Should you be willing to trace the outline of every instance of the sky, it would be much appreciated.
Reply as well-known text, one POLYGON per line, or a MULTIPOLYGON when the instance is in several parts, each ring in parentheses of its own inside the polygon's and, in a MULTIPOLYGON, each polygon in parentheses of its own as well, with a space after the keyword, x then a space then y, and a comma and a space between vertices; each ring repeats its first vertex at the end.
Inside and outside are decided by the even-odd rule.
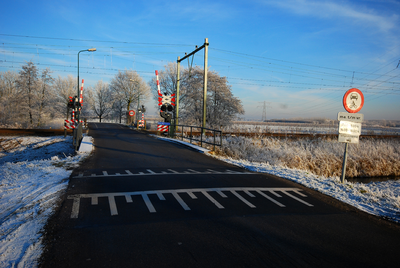
MULTIPOLYGON (((365 102, 361 112, 366 120, 400 120, 400 1, 392 0, 337 1, 329 0, 262 0, 232 1, 209 0, 195 1, 154 1, 150 0, 120 1, 26 1, 3 1, 0 22, 0 72, 11 70, 18 72, 25 63, 32 60, 40 70, 50 67, 53 77, 77 76, 77 51, 95 47, 97 52, 80 52, 80 78, 85 79, 85 86, 94 86, 98 81, 109 82, 119 70, 135 70, 146 82, 155 77, 154 70, 163 70, 165 65, 195 50, 195 46, 202 46, 207 38, 209 43, 208 68, 222 76, 226 77, 234 95, 241 100, 246 113, 241 118, 249 120, 274 119, 316 118, 336 119, 338 112, 344 112, 343 97, 348 89, 357 88, 363 93, 365 102)), ((204 49, 194 55, 193 65, 204 66, 204 49)), ((145 104, 149 114, 156 114, 156 103, 150 98, 145 104)), ((185 68, 193 61, 181 61, 185 68)))

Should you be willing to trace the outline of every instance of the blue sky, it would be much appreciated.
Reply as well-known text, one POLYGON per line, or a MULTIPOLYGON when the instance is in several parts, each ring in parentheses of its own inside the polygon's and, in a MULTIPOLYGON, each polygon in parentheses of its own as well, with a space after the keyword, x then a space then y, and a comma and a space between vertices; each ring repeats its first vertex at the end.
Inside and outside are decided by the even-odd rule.
MULTIPOLYGON (((93 47, 97 48, 97 52, 80 54, 80 77, 85 79, 85 85, 94 85, 99 79, 108 82, 119 70, 134 69, 147 81, 154 77, 154 70, 160 70, 169 62, 176 62, 178 56, 183 57, 185 52, 190 52, 204 43, 205 38, 209 39, 209 68, 228 78, 234 94, 242 100, 246 113, 244 118, 261 120, 265 101, 267 118, 308 118, 315 117, 336 118, 338 112, 344 112, 342 97, 348 89, 355 87, 364 92, 365 102, 364 107, 360 112, 368 119, 400 120, 400 1, 388 0, 374 1, 272 0, 224 1, 213 0, 193 1, 70 1, 3 1, 0 22, 0 71, 14 70, 19 71, 24 63, 31 60, 40 68, 50 67, 54 77, 77 76, 77 51, 93 47)), ((194 65, 203 66, 204 55, 202 51, 194 56, 194 65)), ((147 105, 152 115, 157 111, 150 100, 147 105)))

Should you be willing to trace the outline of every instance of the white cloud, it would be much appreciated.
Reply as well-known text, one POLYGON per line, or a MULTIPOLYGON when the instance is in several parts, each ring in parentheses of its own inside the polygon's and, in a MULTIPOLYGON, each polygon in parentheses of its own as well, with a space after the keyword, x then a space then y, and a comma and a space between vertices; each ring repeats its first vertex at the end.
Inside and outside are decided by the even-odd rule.
POLYGON ((399 23, 398 20, 399 16, 396 14, 384 14, 376 9, 372 8, 371 1, 369 7, 365 5, 356 5, 356 3, 345 1, 337 2, 339 1, 327 1, 305 0, 269 0, 267 1, 263 1, 262 3, 284 9, 296 14, 306 16, 311 16, 320 18, 335 19, 341 20, 344 19, 348 19, 370 28, 374 28, 386 32, 398 27, 399 23))

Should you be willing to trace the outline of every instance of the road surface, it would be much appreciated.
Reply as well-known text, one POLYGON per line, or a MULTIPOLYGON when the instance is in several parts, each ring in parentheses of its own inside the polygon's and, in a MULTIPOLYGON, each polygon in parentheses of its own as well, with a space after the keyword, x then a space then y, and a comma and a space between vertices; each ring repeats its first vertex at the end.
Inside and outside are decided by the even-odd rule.
POLYGON ((73 171, 65 198, 58 213, 49 221, 44 238, 46 250, 42 257, 42 267, 392 267, 398 264, 398 251, 400 244, 400 229, 397 225, 364 213, 321 194, 292 182, 271 175, 255 173, 220 161, 182 145, 159 140, 120 125, 91 123, 89 134, 94 137, 95 152, 80 167, 73 171))

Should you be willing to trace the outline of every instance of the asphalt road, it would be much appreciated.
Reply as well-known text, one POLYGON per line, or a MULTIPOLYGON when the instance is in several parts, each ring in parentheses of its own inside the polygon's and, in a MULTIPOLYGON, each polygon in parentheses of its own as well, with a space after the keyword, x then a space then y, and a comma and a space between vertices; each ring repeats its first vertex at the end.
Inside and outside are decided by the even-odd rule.
POLYGON ((115 124, 92 124, 89 133, 94 138, 95 152, 83 164, 72 173, 68 189, 60 209, 47 225, 44 240, 46 250, 42 257, 42 267, 394 267, 398 265, 398 251, 400 244, 400 226, 366 214, 319 193, 278 177, 265 174, 259 174, 225 163, 181 145, 160 140, 115 124))

